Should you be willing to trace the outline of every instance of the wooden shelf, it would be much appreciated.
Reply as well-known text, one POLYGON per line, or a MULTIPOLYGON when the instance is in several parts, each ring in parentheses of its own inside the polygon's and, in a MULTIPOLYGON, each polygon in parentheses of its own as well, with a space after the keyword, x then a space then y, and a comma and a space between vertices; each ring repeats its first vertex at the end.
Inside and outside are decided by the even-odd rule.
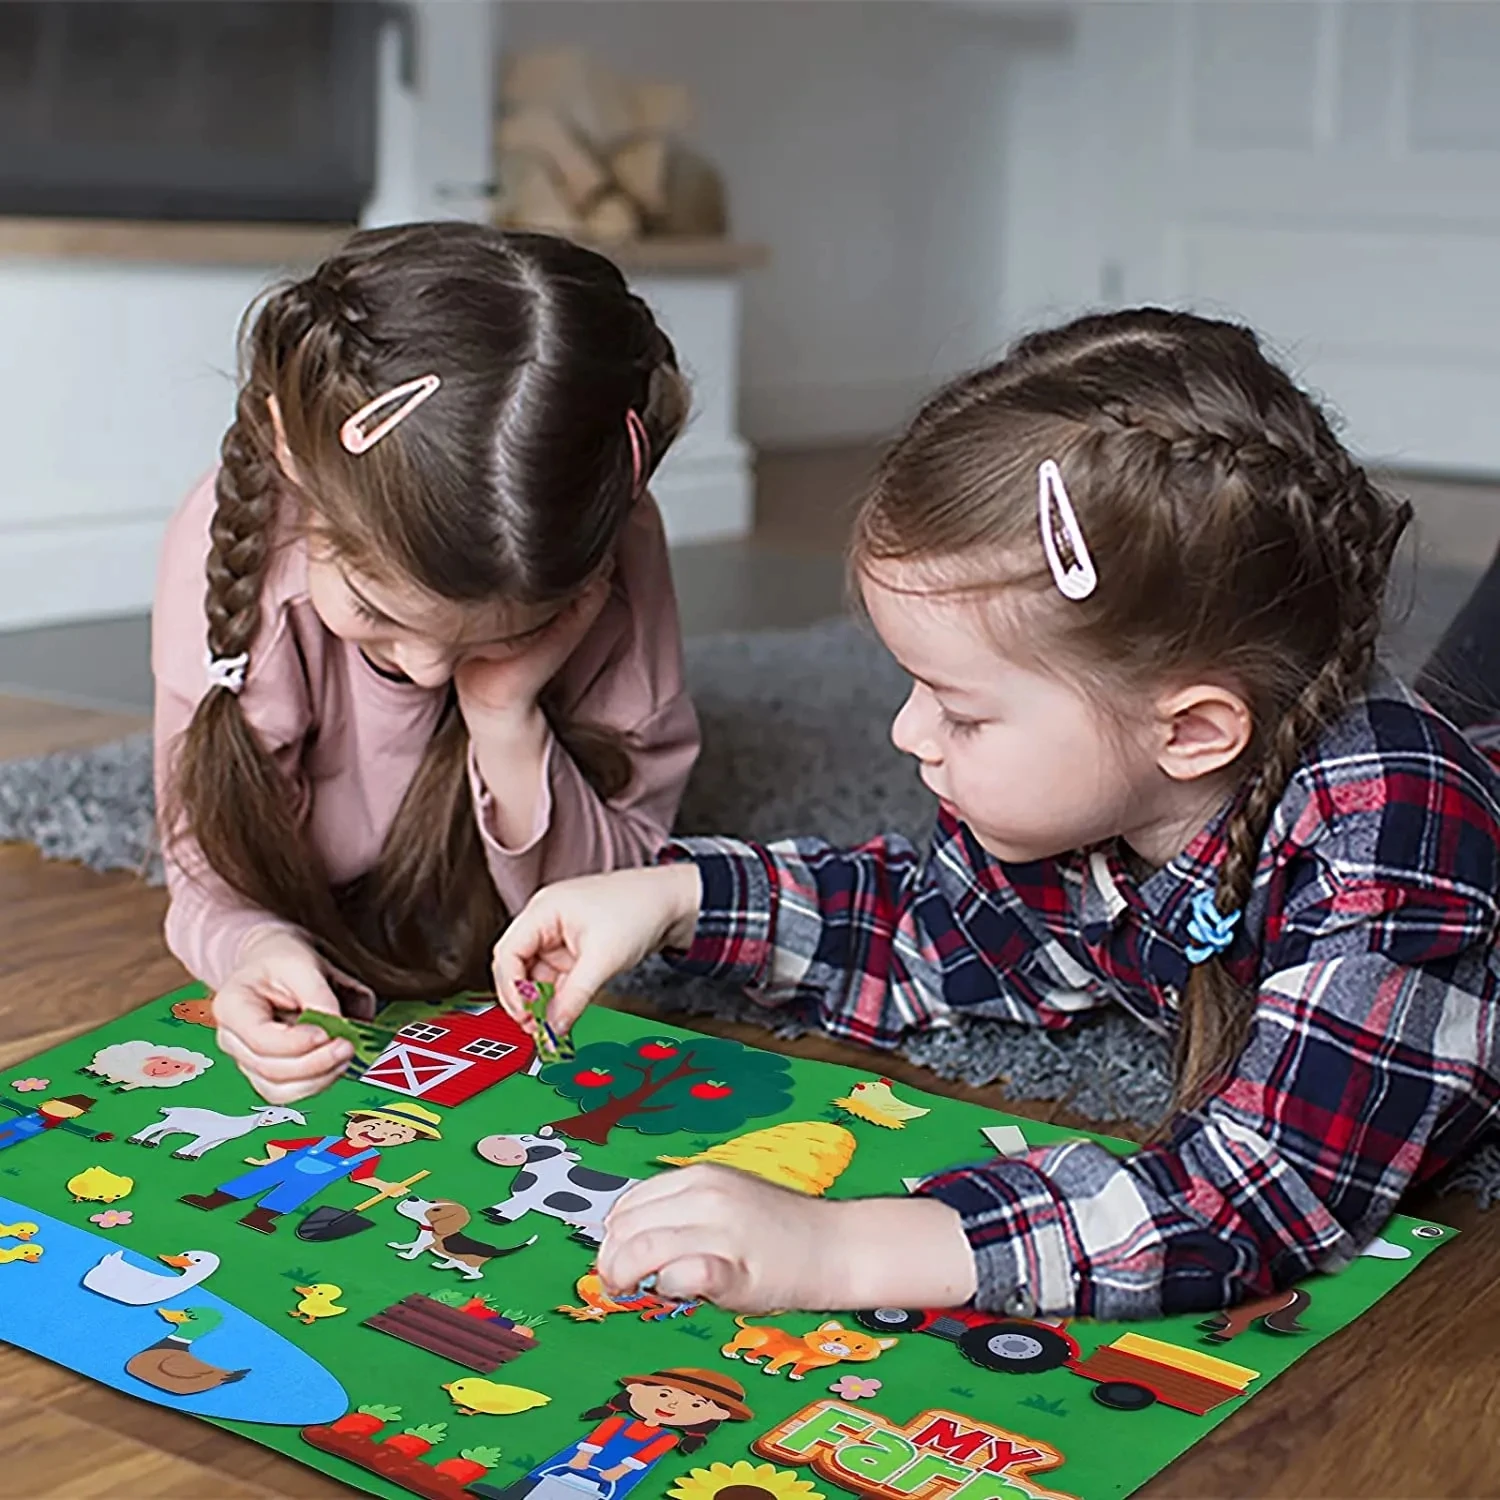
MULTIPOLYGON (((332 224, 207 223, 0 217, 0 258, 79 259, 179 265, 310 267, 331 253, 356 226, 332 224)), ((628 271, 639 273, 719 275, 741 272, 766 264, 767 247, 712 239, 661 239, 593 246, 628 271)))

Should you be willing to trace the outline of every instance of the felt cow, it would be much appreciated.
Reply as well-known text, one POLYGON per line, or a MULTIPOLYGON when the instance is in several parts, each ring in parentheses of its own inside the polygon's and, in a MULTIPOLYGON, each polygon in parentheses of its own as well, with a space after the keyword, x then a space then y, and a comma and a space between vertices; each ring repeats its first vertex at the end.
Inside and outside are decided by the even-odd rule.
POLYGON ((499 1166, 519 1167, 507 1198, 483 1210, 484 1215, 495 1223, 511 1223, 532 1210, 561 1220, 575 1229, 578 1238, 595 1245, 602 1243, 605 1218, 611 1207, 638 1179, 597 1171, 582 1165, 579 1154, 545 1128, 540 1134, 494 1135, 481 1139, 475 1148, 483 1159, 499 1166))

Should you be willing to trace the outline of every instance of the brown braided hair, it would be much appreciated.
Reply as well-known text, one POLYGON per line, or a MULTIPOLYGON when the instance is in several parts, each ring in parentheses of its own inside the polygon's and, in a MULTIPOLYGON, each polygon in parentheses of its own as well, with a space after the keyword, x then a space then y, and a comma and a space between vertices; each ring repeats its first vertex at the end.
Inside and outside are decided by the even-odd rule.
MULTIPOLYGON (((1289 780, 1314 739, 1366 685, 1373 665, 1387 575, 1411 508, 1382 493, 1337 439, 1322 409, 1264 354, 1250 329, 1183 313, 1147 308, 1087 317, 1022 339, 1003 361, 955 381, 933 397, 886 456, 857 520, 852 563, 922 560, 958 590, 1007 591, 1047 660, 1086 683, 1104 703, 1207 677, 1241 694, 1254 723, 1214 895, 1221 914, 1243 910, 1252 889, 1263 842, 1289 780), (1100 574, 1096 589, 1083 601, 1063 600, 1044 561, 1036 518, 1037 466, 1049 457, 1058 463, 1100 574)), ((1190 1108, 1209 1093, 1243 1048, 1255 1003, 1216 958, 1194 968, 1181 1004, 1174 1108, 1190 1108)))
MULTIPOLYGON (((653 469, 683 427, 689 401, 671 343, 610 261, 563 240, 449 221, 356 234, 310 276, 275 290, 247 315, 241 338, 243 371, 234 420, 222 442, 207 572, 208 647, 215 658, 253 653, 261 624, 261 593, 273 548, 289 536, 311 536, 354 571, 464 604, 500 599, 533 605, 567 601, 606 564, 637 493, 625 412, 642 417, 653 469), (342 422, 378 394, 431 369, 442 375, 441 393, 362 455, 348 455, 337 438, 342 422), (279 409, 297 482, 281 471, 269 405, 279 409)), ((489 949, 505 918, 488 873, 466 785, 467 732, 452 691, 373 869, 336 890, 305 833, 306 813, 229 690, 211 686, 177 749, 162 823, 168 838, 192 836, 214 871, 256 904, 304 928, 330 962, 385 995, 438 997, 487 980, 489 949)), ((602 798, 620 795, 632 775, 627 744, 603 728, 569 721, 545 692, 542 704, 561 743, 602 798)))

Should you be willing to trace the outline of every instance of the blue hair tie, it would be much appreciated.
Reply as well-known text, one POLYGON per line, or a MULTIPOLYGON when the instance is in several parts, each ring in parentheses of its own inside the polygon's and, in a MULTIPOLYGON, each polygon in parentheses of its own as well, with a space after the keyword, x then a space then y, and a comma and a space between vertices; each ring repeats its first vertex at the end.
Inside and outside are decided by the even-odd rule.
POLYGON ((1184 952, 1191 964, 1201 964, 1229 947, 1242 913, 1238 909, 1227 914, 1221 913, 1217 906, 1214 893, 1210 890, 1201 890, 1193 897, 1187 931, 1189 942, 1184 952))

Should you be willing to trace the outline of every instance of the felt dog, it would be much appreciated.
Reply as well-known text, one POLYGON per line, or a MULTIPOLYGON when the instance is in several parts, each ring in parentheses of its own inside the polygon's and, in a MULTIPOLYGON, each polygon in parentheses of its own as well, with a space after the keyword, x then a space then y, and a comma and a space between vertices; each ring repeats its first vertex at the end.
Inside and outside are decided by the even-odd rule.
POLYGON ((400 1251, 403 1259, 414 1260, 425 1251, 434 1255, 434 1268, 459 1270, 466 1280, 482 1279, 483 1267, 491 1260, 515 1253, 536 1242, 537 1235, 516 1246, 499 1247, 475 1239, 462 1232, 473 1217, 465 1207, 450 1200, 408 1199, 397 1204, 397 1212, 419 1223, 420 1231, 415 1241, 408 1243, 388 1242, 390 1248, 400 1251))
POLYGON ((800 1337, 777 1327, 748 1327, 744 1318, 737 1316, 734 1321, 741 1331, 732 1342, 721 1348, 721 1354, 729 1358, 744 1357, 748 1363, 763 1364, 763 1374, 777 1375, 791 1365, 790 1378, 801 1381, 810 1370, 820 1369, 844 1362, 863 1362, 872 1360, 899 1342, 894 1338, 881 1338, 845 1328, 836 1320, 828 1320, 800 1337))

